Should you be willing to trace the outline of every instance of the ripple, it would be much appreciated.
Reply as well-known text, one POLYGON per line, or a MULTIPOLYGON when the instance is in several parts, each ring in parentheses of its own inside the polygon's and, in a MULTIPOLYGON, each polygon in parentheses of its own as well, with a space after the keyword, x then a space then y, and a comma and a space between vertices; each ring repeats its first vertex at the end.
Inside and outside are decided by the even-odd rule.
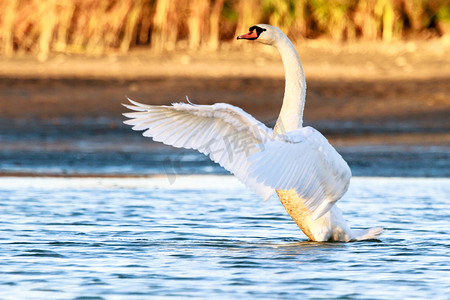
POLYGON ((53 251, 47 250, 36 249, 32 249, 24 252, 14 256, 29 256, 44 257, 48 257, 61 258, 65 257, 65 256, 53 251))
POLYGON ((305 299, 309 298, 342 299, 395 299, 399 298, 446 299, 450 292, 446 276, 450 269, 448 258, 450 234, 445 228, 450 207, 448 199, 450 180, 354 178, 348 192, 339 205, 353 227, 362 229, 372 226, 385 226, 385 231, 379 240, 350 243, 326 243, 308 242, 277 200, 262 202, 231 177, 178 177, 173 187, 162 180, 119 179, 29 178, 0 180, 0 193, 2 197, 0 255, 0 299, 31 299, 83 299, 204 298, 262 298, 305 299))

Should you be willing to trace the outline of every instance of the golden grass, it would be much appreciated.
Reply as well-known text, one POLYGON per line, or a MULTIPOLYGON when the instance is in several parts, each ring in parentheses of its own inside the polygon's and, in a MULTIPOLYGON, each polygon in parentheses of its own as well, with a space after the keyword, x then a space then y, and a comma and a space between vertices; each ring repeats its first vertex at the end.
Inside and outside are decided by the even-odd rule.
POLYGON ((262 22, 278 26, 294 40, 324 36, 336 40, 360 39, 389 41, 420 36, 424 37, 448 35, 450 30, 450 5, 448 0, 248 0, 0 0, 0 55, 9 56, 24 53, 32 53, 45 60, 50 52, 59 52, 92 55, 100 55, 113 51, 127 52, 131 47, 144 46, 158 52, 175 50, 178 46, 194 50, 200 48, 215 50, 220 48, 220 43, 232 39, 236 34, 244 32, 251 25, 262 22))

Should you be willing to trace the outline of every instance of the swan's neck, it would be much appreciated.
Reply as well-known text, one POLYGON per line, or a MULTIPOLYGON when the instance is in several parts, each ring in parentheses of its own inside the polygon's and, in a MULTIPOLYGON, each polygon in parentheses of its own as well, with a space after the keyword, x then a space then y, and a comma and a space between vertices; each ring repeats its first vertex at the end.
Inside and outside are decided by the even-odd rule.
POLYGON ((284 38, 279 40, 274 46, 279 50, 283 62, 285 73, 285 92, 281 111, 274 129, 274 133, 277 134, 288 132, 302 127, 303 117, 303 111, 305 102, 306 88, 306 83, 303 69, 299 57, 295 48, 288 38, 285 35, 284 38))

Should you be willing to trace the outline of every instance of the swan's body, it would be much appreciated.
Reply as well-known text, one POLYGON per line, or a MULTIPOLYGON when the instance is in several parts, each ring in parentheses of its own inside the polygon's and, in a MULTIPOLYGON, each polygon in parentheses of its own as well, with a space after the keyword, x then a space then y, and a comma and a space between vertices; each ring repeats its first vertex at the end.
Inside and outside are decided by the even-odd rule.
POLYGON ((301 63, 295 48, 286 36, 278 28, 268 25, 262 24, 251 27, 249 33, 238 37, 238 39, 250 39, 274 46, 280 51, 286 74, 285 94, 280 114, 274 129, 270 129, 239 108, 223 103, 211 105, 197 105, 178 103, 168 106, 157 106, 145 105, 129 100, 133 105, 125 105, 129 108, 138 112, 123 114, 131 119, 124 123, 134 125, 133 130, 146 130, 143 135, 172 146, 198 150, 231 172, 240 180, 257 194, 266 200, 276 191, 285 209, 309 239, 313 241, 351 241, 375 238, 382 233, 382 228, 354 231, 348 226, 335 202, 339 200, 347 191, 351 176, 351 171, 347 164, 322 135, 312 127, 302 127, 302 120, 306 91, 306 83, 301 63))

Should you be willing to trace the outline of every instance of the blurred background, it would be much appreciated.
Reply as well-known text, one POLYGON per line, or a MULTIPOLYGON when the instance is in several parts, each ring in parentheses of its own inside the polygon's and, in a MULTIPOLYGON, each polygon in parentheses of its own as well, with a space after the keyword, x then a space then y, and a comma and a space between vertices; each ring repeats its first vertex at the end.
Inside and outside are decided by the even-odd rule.
POLYGON ((1 0, 0 5, 0 24, 1 52, 7 56, 26 53, 34 53, 44 60, 50 52, 59 53, 98 55, 119 51, 124 53, 135 47, 146 47, 155 51, 203 48, 217 50, 222 42, 230 42, 254 23, 267 23, 279 27, 296 42, 303 40, 324 37, 337 41, 344 41, 360 39, 369 40, 389 41, 416 38, 437 38, 450 34, 450 2, 443 0, 341 0, 337 1, 319 0, 214 0, 67 0, 63 1, 49 0, 1 0))
POLYGON ((281 28, 295 44, 305 69, 308 88, 304 122, 320 130, 349 162, 356 176, 427 176, 444 177, 450 175, 450 0, 298 0, 134 0, 0 0, 0 175, 136 176, 166 173, 226 173, 195 152, 167 148, 145 139, 122 124, 125 96, 148 104, 167 104, 184 101, 187 95, 193 103, 208 104, 226 102, 241 107, 271 127, 279 112, 284 90, 284 73, 278 53, 270 47, 246 41, 236 41, 235 37, 256 23, 267 23, 281 28))

